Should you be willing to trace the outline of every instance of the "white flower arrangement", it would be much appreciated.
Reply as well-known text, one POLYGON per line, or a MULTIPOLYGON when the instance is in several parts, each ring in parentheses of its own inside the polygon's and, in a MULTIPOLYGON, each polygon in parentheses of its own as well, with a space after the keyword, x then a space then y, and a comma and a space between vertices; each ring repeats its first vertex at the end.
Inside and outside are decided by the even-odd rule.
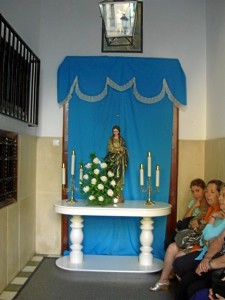
POLYGON ((82 180, 80 180, 80 191, 84 199, 88 199, 89 205, 97 205, 104 206, 109 204, 113 204, 113 199, 117 197, 121 190, 116 184, 114 177, 114 173, 108 169, 108 166, 104 159, 101 161, 94 153, 90 153, 90 158, 91 162, 87 163, 84 167, 84 174, 82 180))

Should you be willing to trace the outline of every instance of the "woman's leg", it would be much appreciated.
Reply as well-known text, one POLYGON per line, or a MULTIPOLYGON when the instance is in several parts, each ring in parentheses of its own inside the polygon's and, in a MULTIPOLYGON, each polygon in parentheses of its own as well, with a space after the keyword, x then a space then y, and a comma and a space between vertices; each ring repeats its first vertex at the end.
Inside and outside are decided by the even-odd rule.
POLYGON ((201 276, 198 275, 194 272, 196 271, 186 271, 188 272, 184 273, 182 278, 177 288, 176 293, 175 300, 187 300, 191 298, 195 293, 203 289, 211 287, 210 286, 210 282, 208 276, 208 274, 204 274, 201 276))
POLYGON ((185 273, 191 271, 193 271, 193 273, 200 262, 199 260, 195 260, 195 258, 199 255, 199 251, 195 251, 187 254, 183 256, 176 257, 176 258, 173 263, 174 274, 175 273, 180 278, 182 278, 185 273))
POLYGON ((168 282, 170 273, 172 272, 173 268, 173 263, 175 259, 178 252, 179 252, 179 248, 177 247, 176 243, 171 243, 168 247, 165 255, 163 269, 159 280, 157 281, 160 282, 168 282))
POLYGON ((177 246, 175 242, 170 244, 166 251, 163 268, 160 278, 154 285, 149 287, 149 290, 152 291, 156 291, 168 289, 169 285, 170 285, 169 280, 169 276, 171 273, 173 269, 173 263, 175 259, 179 252, 179 248, 177 246))

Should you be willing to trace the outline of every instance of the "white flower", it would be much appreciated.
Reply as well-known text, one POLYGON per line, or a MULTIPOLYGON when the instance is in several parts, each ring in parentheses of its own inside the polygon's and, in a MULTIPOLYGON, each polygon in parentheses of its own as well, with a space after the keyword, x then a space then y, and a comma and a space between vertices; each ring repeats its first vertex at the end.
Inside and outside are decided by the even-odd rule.
POLYGON ((88 163, 84 166, 88 169, 90 169, 92 167, 92 163, 88 163))
POLYGON ((99 169, 94 169, 94 173, 95 175, 99 175, 100 172, 99 169))
POLYGON ((90 188, 88 187, 90 186, 84 186, 83 190, 86 194, 88 192, 90 188))
POLYGON ((86 173, 83 177, 83 179, 88 180, 89 179, 89 175, 87 174, 86 173))
POLYGON ((116 184, 115 180, 113 180, 110 182, 111 186, 115 187, 116 185, 116 184))
POLYGON ((94 200, 96 198, 92 195, 90 195, 89 198, 90 201, 94 200))
POLYGON ((110 188, 107 192, 107 195, 111 197, 112 197, 114 193, 110 188))
POLYGON ((101 176, 100 178, 102 182, 107 182, 107 177, 105 176, 101 176))
POLYGON ((102 169, 106 169, 107 168, 107 164, 105 163, 101 163, 100 165, 102 169))
POLYGON ((96 156, 93 160, 93 163, 98 164, 100 162, 98 158, 96 156))
POLYGON ((97 181, 97 179, 96 178, 92 178, 91 180, 91 184, 95 185, 97 181))
POLYGON ((115 174, 111 171, 108 171, 107 175, 110 177, 113 177, 114 175, 115 174))
POLYGON ((103 190, 104 188, 103 184, 98 184, 97 187, 99 190, 103 190))
POLYGON ((103 202, 104 200, 103 196, 99 196, 98 199, 100 202, 103 202))

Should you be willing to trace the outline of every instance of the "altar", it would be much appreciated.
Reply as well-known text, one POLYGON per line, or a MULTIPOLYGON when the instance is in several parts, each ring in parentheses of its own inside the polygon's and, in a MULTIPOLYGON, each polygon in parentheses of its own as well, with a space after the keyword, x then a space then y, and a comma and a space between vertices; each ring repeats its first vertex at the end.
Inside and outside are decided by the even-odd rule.
POLYGON ((71 221, 71 230, 70 234, 71 246, 70 245, 71 251, 69 256, 62 256, 56 260, 56 265, 63 269, 72 271, 119 272, 135 272, 148 273, 160 271, 162 268, 163 264, 162 260, 154 258, 152 254, 152 248, 151 246, 154 238, 153 234, 154 222, 154 218, 170 215, 172 206, 167 203, 157 201, 154 205, 146 205, 144 201, 131 200, 127 200, 123 203, 120 203, 103 207, 95 206, 88 206, 86 200, 80 200, 73 204, 70 203, 65 200, 55 202, 54 207, 56 213, 72 216, 71 221), (141 231, 140 236, 141 248, 138 256, 122 256, 100 255, 84 255, 82 251, 83 231, 83 226, 85 226, 82 216, 86 216, 137 217, 141 217, 140 226, 141 231))

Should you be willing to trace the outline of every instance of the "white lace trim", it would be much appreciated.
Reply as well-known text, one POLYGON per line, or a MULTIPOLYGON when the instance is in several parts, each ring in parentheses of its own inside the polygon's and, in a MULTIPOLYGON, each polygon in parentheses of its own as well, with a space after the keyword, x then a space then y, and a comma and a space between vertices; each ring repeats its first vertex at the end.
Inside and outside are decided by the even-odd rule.
POLYGON ((78 81, 78 77, 77 75, 71 86, 69 93, 65 99, 60 103, 62 105, 71 100, 73 92, 75 91, 78 97, 83 100, 89 102, 96 102, 100 101, 107 95, 108 91, 108 86, 112 87, 112 88, 121 92, 126 90, 132 87, 133 85, 133 93, 136 99, 141 102, 147 104, 152 104, 161 101, 164 97, 166 93, 168 97, 176 106, 181 106, 181 104, 179 100, 174 97, 168 85, 166 80, 164 78, 163 80, 161 92, 157 95, 153 97, 145 97, 140 94, 137 89, 135 77, 123 85, 119 85, 112 80, 108 77, 107 77, 105 86, 103 90, 100 94, 94 96, 90 96, 86 94, 85 94, 80 90, 78 81))

